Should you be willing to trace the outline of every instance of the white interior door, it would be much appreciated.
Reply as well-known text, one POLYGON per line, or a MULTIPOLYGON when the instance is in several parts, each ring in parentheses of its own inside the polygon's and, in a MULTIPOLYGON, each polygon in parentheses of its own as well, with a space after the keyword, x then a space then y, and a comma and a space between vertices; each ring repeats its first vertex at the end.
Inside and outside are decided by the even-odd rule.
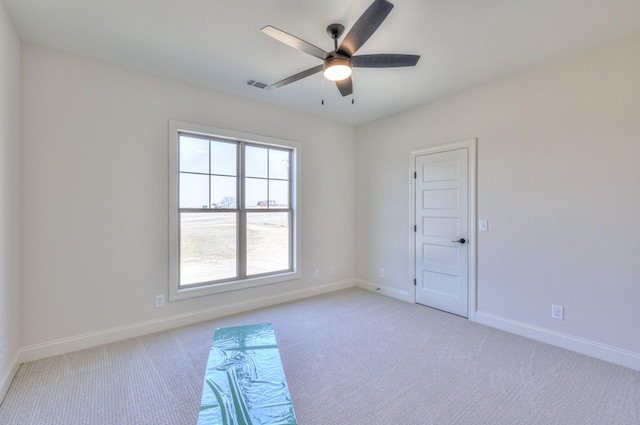
POLYGON ((469 264, 469 149, 463 148, 415 156, 415 206, 416 302, 468 318, 469 276, 468 270, 469 264))

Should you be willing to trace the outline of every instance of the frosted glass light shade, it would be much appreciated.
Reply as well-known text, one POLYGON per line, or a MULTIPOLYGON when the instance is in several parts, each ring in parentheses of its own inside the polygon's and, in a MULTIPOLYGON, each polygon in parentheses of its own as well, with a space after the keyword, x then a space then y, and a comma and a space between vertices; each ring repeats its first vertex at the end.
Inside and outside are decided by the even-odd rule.
POLYGON ((348 59, 340 58, 334 58, 327 62, 325 69, 323 73, 324 77, 332 81, 338 81, 343 80, 351 76, 352 70, 348 59))

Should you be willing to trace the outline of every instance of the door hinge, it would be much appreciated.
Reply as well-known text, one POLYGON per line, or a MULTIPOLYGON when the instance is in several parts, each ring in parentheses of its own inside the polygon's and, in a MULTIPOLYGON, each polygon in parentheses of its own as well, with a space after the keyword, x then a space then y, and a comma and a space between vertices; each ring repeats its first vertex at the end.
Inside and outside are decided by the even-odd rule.
POLYGON ((417 232, 417 225, 414 225, 414 232, 417 232))
POLYGON ((414 179, 418 178, 417 177, 417 172, 414 172, 414 179))
POLYGON ((417 279, 414 278, 414 286, 417 286, 417 279))

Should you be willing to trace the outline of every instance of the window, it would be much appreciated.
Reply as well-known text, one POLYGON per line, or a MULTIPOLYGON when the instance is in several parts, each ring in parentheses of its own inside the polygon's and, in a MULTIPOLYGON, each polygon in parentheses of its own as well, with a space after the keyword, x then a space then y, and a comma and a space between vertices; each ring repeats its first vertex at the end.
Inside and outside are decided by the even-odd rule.
POLYGON ((174 300, 299 278, 298 265, 299 236, 297 231, 299 219, 297 172, 300 147, 297 143, 174 121, 170 121, 170 299, 174 300))

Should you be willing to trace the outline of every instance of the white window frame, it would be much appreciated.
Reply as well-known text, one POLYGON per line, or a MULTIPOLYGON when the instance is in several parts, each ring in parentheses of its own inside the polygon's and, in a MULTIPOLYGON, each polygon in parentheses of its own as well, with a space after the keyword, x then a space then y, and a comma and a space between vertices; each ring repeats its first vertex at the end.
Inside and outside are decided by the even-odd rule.
POLYGON ((301 143, 293 141, 184 122, 173 120, 169 120, 169 300, 173 301, 237 290, 298 279, 302 278, 301 265, 301 224, 302 220, 301 201, 301 166, 302 148, 301 143), (251 277, 186 288, 180 288, 179 279, 179 248, 180 244, 179 219, 179 133, 188 133, 207 137, 227 139, 272 147, 280 147, 292 150, 291 189, 291 208, 293 212, 292 223, 292 270, 282 273, 251 277))

